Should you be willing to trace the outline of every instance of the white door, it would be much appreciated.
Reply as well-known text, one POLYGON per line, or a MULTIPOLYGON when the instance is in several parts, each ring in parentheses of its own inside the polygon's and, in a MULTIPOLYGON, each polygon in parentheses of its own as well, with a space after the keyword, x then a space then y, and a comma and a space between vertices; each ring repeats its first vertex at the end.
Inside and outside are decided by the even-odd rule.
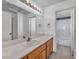
POLYGON ((11 13, 3 11, 2 12, 2 40, 4 41, 13 39, 12 38, 12 17, 11 13))

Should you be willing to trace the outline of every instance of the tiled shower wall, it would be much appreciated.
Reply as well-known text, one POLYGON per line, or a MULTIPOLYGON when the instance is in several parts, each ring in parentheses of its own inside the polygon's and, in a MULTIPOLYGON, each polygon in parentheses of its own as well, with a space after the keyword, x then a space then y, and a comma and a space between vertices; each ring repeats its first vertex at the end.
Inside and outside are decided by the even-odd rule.
POLYGON ((56 31, 56 35, 58 44, 65 45, 66 46, 70 46, 70 19, 64 19, 62 20, 57 20, 56 22, 57 26, 55 27, 57 27, 56 31))

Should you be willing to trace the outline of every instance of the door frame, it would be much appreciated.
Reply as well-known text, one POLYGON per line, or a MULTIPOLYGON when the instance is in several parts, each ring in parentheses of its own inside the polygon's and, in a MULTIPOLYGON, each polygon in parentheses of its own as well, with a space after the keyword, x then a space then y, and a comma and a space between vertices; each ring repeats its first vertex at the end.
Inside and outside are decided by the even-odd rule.
MULTIPOLYGON (((56 22, 56 13, 62 11, 67 10, 71 10, 70 14, 71 12, 71 21, 70 24, 71 22, 70 27, 71 34, 70 38, 72 43, 71 44, 71 54, 73 54, 76 59, 76 19, 75 21, 76 17, 76 8, 74 7, 70 7, 72 8, 63 9, 55 12, 55 39, 56 37, 56 25, 57 27, 56 22), (75 42, 74 43, 74 41, 75 41, 75 42), (72 46, 73 46, 73 47, 72 48, 72 46), (75 47, 75 48, 74 49, 74 47, 75 47)), ((57 43, 56 42, 56 44, 57 44, 57 43)))

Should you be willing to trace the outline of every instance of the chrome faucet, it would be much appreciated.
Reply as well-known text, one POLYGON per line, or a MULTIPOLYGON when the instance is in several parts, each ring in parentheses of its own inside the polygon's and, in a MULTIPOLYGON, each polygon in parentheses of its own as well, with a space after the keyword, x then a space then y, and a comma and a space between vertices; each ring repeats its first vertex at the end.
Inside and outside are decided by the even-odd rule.
MULTIPOLYGON (((31 39, 31 37, 28 37, 29 38, 25 41, 30 41, 31 39)), ((27 38, 24 36, 22 37, 25 39, 27 38)))
POLYGON ((28 37, 27 41, 30 41, 31 39, 32 38, 28 37))

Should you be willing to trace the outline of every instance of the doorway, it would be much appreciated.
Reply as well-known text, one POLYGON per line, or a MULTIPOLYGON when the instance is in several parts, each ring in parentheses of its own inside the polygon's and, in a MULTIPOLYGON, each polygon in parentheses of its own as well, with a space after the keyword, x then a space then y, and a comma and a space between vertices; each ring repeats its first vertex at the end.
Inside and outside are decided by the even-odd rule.
POLYGON ((56 35, 57 39, 57 43, 61 45, 68 46, 70 46, 70 22, 71 18, 70 13, 69 11, 62 11, 57 13, 56 24, 56 32, 57 30, 56 34, 58 35, 56 35))
MULTIPOLYGON (((72 55, 70 56, 75 56, 76 52, 75 54, 76 50, 75 45, 76 47, 75 43, 76 39, 75 41, 75 32, 76 34, 75 29, 75 9, 73 8, 69 9, 67 9, 59 11, 56 12, 56 38, 57 48, 57 52, 59 48, 61 49, 59 46, 65 47, 65 50, 67 48, 68 49, 70 54, 72 55)), ((66 52, 66 50, 63 51, 66 52)))

